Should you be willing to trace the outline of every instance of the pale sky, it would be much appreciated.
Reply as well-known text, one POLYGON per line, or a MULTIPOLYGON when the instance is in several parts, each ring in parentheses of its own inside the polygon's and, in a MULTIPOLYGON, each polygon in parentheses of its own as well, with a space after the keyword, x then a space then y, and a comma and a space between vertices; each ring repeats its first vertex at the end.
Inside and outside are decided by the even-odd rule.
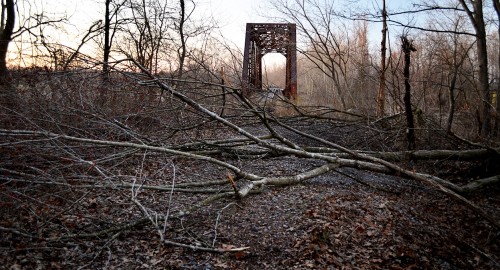
MULTIPOLYGON (((196 0, 197 6, 196 12, 199 14, 212 14, 220 23, 223 34, 231 40, 235 42, 242 40, 238 45, 242 47, 244 42, 244 38, 245 26, 247 22, 267 22, 268 20, 258 14, 267 11, 269 0, 196 0)), ((69 22, 78 27, 81 32, 84 32, 93 22, 102 18, 104 11, 104 7, 103 0, 80 0, 76 1, 58 0, 32 0, 28 2, 36 3, 33 6, 39 11, 43 10, 47 14, 61 14, 65 13, 71 18, 69 22)), ((393 0, 387 0, 387 3, 393 10, 402 5, 408 5, 411 1, 393 0)), ((359 0, 362 5, 366 4, 367 7, 373 7, 374 0, 359 0)), ((344 0, 336 0, 336 2, 341 2, 344 0)))
MULTIPOLYGON (((245 31, 246 23, 251 22, 270 22, 259 14, 266 13, 270 0, 196 0, 197 6, 196 10, 197 16, 214 16, 219 23, 221 34, 242 49, 244 45, 245 31)), ((76 1, 58 0, 30 0, 32 10, 39 12, 43 10, 46 15, 50 16, 66 14, 70 17, 70 26, 65 28, 65 32, 60 29, 51 34, 53 38, 58 39, 63 44, 74 48, 82 36, 93 22, 102 19, 104 11, 104 0, 80 0, 76 1), (70 39, 77 39, 73 41, 70 39)), ((380 28, 376 25, 370 29, 369 35, 372 37, 371 45, 379 45, 380 28)), ((409 5, 410 1, 394 0, 387 0, 388 5, 394 9, 403 4, 409 5)), ((263 59, 266 61, 285 61, 278 55, 273 54, 263 59)), ((359 3, 367 5, 367 8, 374 8, 373 4, 375 0, 360 0, 359 3)), ((24 6, 21 10, 29 10, 28 6, 24 6)), ((23 1, 18 2, 26 5, 23 1)), ((344 0, 337 0, 338 3, 344 0)), ((87 52, 84 48, 82 51, 87 52)))
MULTIPOLYGON (((29 5, 22 1, 19 2, 24 6, 20 10, 33 13, 39 13, 43 11, 45 15, 52 17, 62 17, 65 13, 69 20, 69 26, 65 26, 65 29, 58 29, 55 31, 46 31, 45 35, 50 36, 58 42, 67 46, 75 48, 80 41, 80 39, 94 22, 103 18, 104 10, 104 0, 80 0, 76 1, 58 0, 29 0, 29 5)), ((195 13, 197 17, 214 16, 219 24, 221 34, 228 39, 242 50, 244 46, 245 28, 247 22, 266 22, 267 20, 259 15, 259 10, 269 0, 196 0, 196 5, 195 13)), ((88 48, 82 48, 81 52, 90 53, 88 48)), ((173 0, 166 0, 170 2, 173 0)))
POLYGON ((266 20, 258 15, 260 7, 264 6, 266 0, 210 0, 205 0, 201 2, 209 2, 207 5, 220 22, 221 26, 221 30, 226 37, 230 39, 241 47, 243 47, 244 43, 245 31, 246 23, 251 22, 265 22, 266 20))
MULTIPOLYGON (((197 6, 195 12, 199 15, 208 15, 212 14, 219 21, 222 34, 242 48, 244 43, 245 27, 247 22, 266 22, 265 18, 258 15, 259 7, 264 7, 267 0, 196 0, 197 6)), ((95 21, 102 19, 104 8, 103 0, 83 0, 75 1, 53 0, 36 0, 36 9, 43 10, 47 14, 62 14, 66 13, 70 18, 70 23, 82 33, 95 21)), ((72 35, 70 29, 68 35, 72 35)))

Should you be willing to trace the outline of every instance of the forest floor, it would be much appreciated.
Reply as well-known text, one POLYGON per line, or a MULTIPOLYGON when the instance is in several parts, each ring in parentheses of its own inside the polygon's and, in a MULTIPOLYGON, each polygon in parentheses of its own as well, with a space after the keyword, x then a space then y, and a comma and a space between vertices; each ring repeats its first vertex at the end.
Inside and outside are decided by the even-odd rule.
MULTIPOLYGON (((224 198, 181 218, 173 218, 166 224, 165 239, 194 246, 228 249, 242 248, 238 251, 221 253, 207 252, 163 244, 155 228, 148 224, 115 233, 93 237, 56 238, 62 233, 79 231, 92 232, 141 218, 141 214, 130 200, 130 190, 100 188, 85 190, 43 186, 31 187, 25 192, 8 192, 14 188, 21 190, 23 184, 2 183, 0 193, 0 237, 0 269, 272 269, 500 269, 500 235, 490 224, 461 203, 421 183, 414 180, 348 168, 342 168, 312 179, 300 185, 281 187, 265 187, 261 192, 242 199, 224 198), (9 196, 23 197, 27 200, 37 200, 39 207, 13 205, 9 196), (25 236, 34 233, 41 238, 25 236), (18 228, 15 233, 6 228, 18 228)), ((352 149, 378 151, 398 150, 403 146, 400 136, 368 128, 360 124, 322 123, 297 123, 297 127, 352 149)), ((402 161, 399 166, 436 175, 462 185, 484 169, 483 162, 440 161, 402 161)), ((289 175, 321 164, 319 160, 300 159, 291 155, 257 160, 232 160, 246 170, 265 175, 289 175)), ((203 199, 206 195, 178 194, 170 205, 168 192, 142 191, 143 204, 154 205, 157 211, 173 211, 203 199)), ((466 197, 489 213, 500 219, 500 187, 489 187, 466 197)), ((178 177, 195 172, 202 178, 211 179, 221 177, 221 171, 198 161, 179 159, 176 163, 178 177)), ((419 142, 421 149, 463 149, 464 146, 436 133, 419 142)), ((302 145, 315 145, 291 134, 283 133, 293 140, 299 140, 302 145)), ((146 184, 162 184, 162 177, 158 177, 146 184)))

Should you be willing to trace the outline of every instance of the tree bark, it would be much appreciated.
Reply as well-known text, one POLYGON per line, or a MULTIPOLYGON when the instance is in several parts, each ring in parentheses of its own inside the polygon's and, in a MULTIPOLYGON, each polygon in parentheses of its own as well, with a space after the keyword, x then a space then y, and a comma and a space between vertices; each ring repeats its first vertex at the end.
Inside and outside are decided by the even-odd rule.
POLYGON ((479 179, 469 183, 461 188, 463 194, 474 192, 484 188, 488 186, 497 185, 500 183, 500 175, 495 175, 497 176, 493 176, 486 178, 479 179))
POLYGON ((407 132, 408 150, 413 150, 416 146, 415 140, 414 121, 411 103, 411 95, 410 74, 411 52, 417 50, 413 46, 412 42, 408 40, 407 36, 402 36, 401 38, 402 42, 402 46, 404 54, 404 71, 405 93, 404 97, 405 111, 407 123, 407 132))
POLYGON ((111 22, 110 14, 110 5, 112 0, 106 0, 105 3, 105 8, 104 29, 104 41, 103 62, 103 75, 105 80, 109 79, 109 58, 111 46, 110 41, 110 20, 111 22))
MULTIPOLYGON (((498 64, 497 76, 496 80, 497 82, 496 97, 496 115, 494 127, 494 135, 497 136, 500 132, 500 45, 498 48, 498 60, 497 58, 498 64)), ((499 22, 500 20, 500 0, 492 0, 494 5, 494 8, 496 12, 499 22)), ((500 40, 500 24, 498 28, 498 34, 500 40)))
POLYGON ((185 15, 185 2, 184 0, 180 0, 180 14, 179 27, 178 31, 180 36, 181 46, 179 49, 179 69, 178 74, 179 78, 181 78, 183 74, 184 62, 185 62, 186 54, 186 43, 184 31, 185 15))
POLYGON ((7 66, 7 59, 8 47, 11 40, 15 23, 15 4, 14 0, 6 0, 5 4, 2 3, 2 16, 0 19, 1 23, 0 30, 0 106, 3 106, 13 111, 17 105, 17 94, 15 88, 11 84, 9 77, 9 72, 7 66))
POLYGON ((2 5, 2 15, 3 13, 3 9, 7 10, 6 11, 6 18, 1 18, 2 20, 5 19, 5 23, 2 21, 3 28, 0 29, 0 77, 2 80, 6 78, 8 74, 7 63, 7 57, 8 47, 11 40, 11 36, 12 36, 15 23, 15 5, 14 0, 6 0, 5 5, 2 5))
POLYGON ((379 88, 377 97, 378 109, 378 117, 383 117, 385 109, 385 96, 386 80, 385 76, 386 68, 386 53, 387 47, 386 49, 387 26, 387 19, 386 2, 387 1, 383 0, 382 20, 383 20, 382 34, 381 49, 381 60, 380 77, 379 88))
MULTIPOLYGON (((419 160, 452 160, 467 161, 480 160, 500 155, 500 148, 483 149, 459 150, 420 150, 412 151, 388 152, 355 151, 356 153, 363 154, 389 161, 419 160)), ((346 158, 350 155, 337 152, 339 151, 334 151, 330 148, 314 147, 306 147, 305 150, 310 152, 321 153, 330 153, 342 158, 346 158)))
POLYGON ((486 137, 490 135, 491 131, 490 106, 491 106, 490 99, 488 65, 487 40, 486 31, 483 13, 483 1, 481 0, 471 1, 473 9, 471 10, 464 0, 458 0, 467 14, 474 28, 476 41, 477 55, 479 67, 478 76, 478 87, 482 97, 482 111, 481 115, 482 119, 482 123, 480 131, 482 136, 486 137))
POLYGON ((447 133, 451 133, 453 121, 455 110, 455 90, 457 76, 456 71, 452 76, 452 78, 449 87, 449 104, 447 122, 446 129, 447 133))

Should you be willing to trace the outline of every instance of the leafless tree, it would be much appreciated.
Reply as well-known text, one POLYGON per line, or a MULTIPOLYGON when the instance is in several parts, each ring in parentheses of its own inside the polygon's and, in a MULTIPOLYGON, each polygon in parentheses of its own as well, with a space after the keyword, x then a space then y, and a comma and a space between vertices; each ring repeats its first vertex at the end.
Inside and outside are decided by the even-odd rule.
POLYGON ((479 67, 478 76, 478 86, 483 96, 482 105, 482 120, 481 135, 485 137, 489 136, 491 132, 491 116, 490 114, 491 108, 488 66, 487 38, 483 10, 484 2, 481 0, 470 1, 458 0, 465 11, 471 22, 475 31, 476 49, 479 67))
POLYGON ((120 0, 119 2, 111 0, 105 0, 104 30, 104 34, 103 55, 103 70, 104 78, 107 79, 109 75, 110 68, 108 63, 114 38, 121 23, 119 19, 119 13, 126 3, 126 0, 120 0))
POLYGON ((411 100, 411 90, 410 77, 411 55, 412 52, 416 51, 414 46, 407 36, 402 36, 401 39, 402 43, 402 47, 404 55, 404 69, 403 76, 404 74, 405 92, 404 98, 406 121, 407 119, 407 130, 408 150, 412 150, 416 147, 415 129, 412 105, 411 100))
POLYGON ((70 65, 73 61, 75 59, 76 59, 80 51, 85 44, 90 40, 94 38, 100 34, 101 21, 96 21, 98 22, 95 22, 90 26, 88 30, 82 38, 79 44, 75 50, 69 56, 67 60, 65 60, 62 70, 67 70, 70 65))
POLYGON ((383 116, 385 112, 385 96, 386 80, 385 76, 386 68, 386 62, 387 40, 388 29, 387 22, 387 17, 386 2, 387 1, 383 0, 382 5, 382 25, 381 56, 381 60, 379 84, 378 94, 377 98, 378 108, 378 117, 383 116))
MULTIPOLYGON (((494 131, 495 135, 499 135, 500 133, 500 80, 500 46, 498 46, 498 52, 497 58, 498 56, 497 62, 498 60, 497 75, 496 80, 497 84, 496 99, 496 115, 494 127, 494 131)), ((498 21, 498 26, 497 33, 499 40, 499 44, 500 42, 500 1, 498 0, 492 0, 493 2, 494 8, 496 12, 498 21)))
MULTIPOLYGON (((468 42, 456 34, 446 34, 450 37, 445 39, 439 44, 446 47, 441 48, 439 55, 440 60, 448 67, 446 69, 448 73, 446 77, 447 78, 448 96, 449 103, 446 127, 447 132, 451 132, 455 113, 456 111, 456 91, 459 86, 460 76, 463 76, 462 70, 465 63, 474 44, 473 42, 468 42)), ((455 22, 455 30, 458 31, 462 21, 459 16, 455 22)))
POLYGON ((175 72, 177 76, 182 75, 189 52, 187 46, 188 41, 195 38, 209 30, 213 27, 211 23, 207 18, 202 22, 197 22, 192 16, 196 8, 195 2, 182 0, 173 2, 162 0, 126 0, 126 11, 122 12, 121 17, 129 21, 123 24, 124 32, 120 37, 123 42, 121 42, 120 50, 126 54, 138 60, 141 64, 155 72, 159 72, 160 68, 173 74, 175 72))
POLYGON ((167 35, 171 18, 172 10, 167 1, 143 0, 138 1, 132 0, 126 0, 126 11, 122 12, 120 16, 124 20, 123 29, 124 33, 121 35, 120 50, 138 61, 144 66, 157 72, 159 68, 160 50, 167 51, 169 45, 167 41, 167 35))
POLYGON ((178 50, 179 66, 178 73, 178 77, 181 78, 183 73, 184 65, 185 60, 187 51, 186 44, 186 39, 184 31, 185 31, 185 24, 187 19, 185 2, 184 0, 180 0, 179 5, 180 11, 178 24, 176 23, 180 39, 181 44, 178 50))
POLYGON ((0 30, 0 76, 2 80, 6 77, 8 72, 6 60, 8 49, 9 44, 12 38, 15 22, 16 13, 15 10, 15 5, 14 0, 2 0, 1 5, 0 30))
POLYGON ((11 41, 15 22, 15 7, 14 0, 2 0, 1 3, 0 31, 0 97, 2 100, 0 104, 8 107, 12 107, 16 103, 15 99, 16 95, 16 91, 10 84, 8 79, 7 56, 8 49, 10 41, 11 41))
MULTIPOLYGON (((438 19, 428 18, 428 28, 437 28, 450 29, 450 33, 444 33, 428 32, 420 33, 418 38, 419 50, 413 55, 412 64, 414 71, 412 77, 414 82, 413 89, 413 96, 416 106, 421 110, 428 115, 439 118, 440 124, 444 116, 446 119, 443 125, 450 133, 457 108, 463 110, 467 97, 476 98, 474 83, 472 83, 473 71, 470 61, 475 61, 470 57, 473 50, 474 42, 469 35, 457 34, 461 31, 465 31, 467 24, 466 16, 458 12, 453 14, 444 14, 438 19), (456 100, 460 97, 460 101, 456 100)), ((467 101, 471 105, 479 103, 467 101)), ((462 131, 465 129, 455 129, 455 131, 462 131)), ((465 117, 462 113, 460 117, 465 117)))
POLYGON ((28 14, 28 17, 19 18, 19 25, 15 28, 16 18, 16 8, 19 3, 12 0, 1 0, 0 27, 0 84, 4 85, 0 91, 0 95, 4 95, 7 97, 2 100, 10 104, 16 102, 12 99, 16 96, 15 90, 9 86, 8 77, 7 57, 8 53, 9 45, 12 41, 25 33, 29 33, 31 35, 37 35, 32 31, 35 29, 45 25, 54 25, 58 23, 63 22, 66 18, 49 18, 42 14, 28 14))
POLYGON ((279 13, 282 19, 293 22, 297 24, 298 34, 304 46, 298 46, 301 53, 310 61, 314 64, 317 69, 330 79, 333 83, 335 91, 335 96, 340 102, 340 108, 345 110, 352 106, 354 102, 347 77, 349 58, 349 51, 350 47, 347 29, 347 27, 337 20, 336 13, 333 2, 329 1, 308 0, 304 1, 296 0, 291 1, 276 0, 272 1, 273 9, 279 13))
MULTIPOLYGON (((0 124, 1 233, 7 235, 2 241, 6 247, 2 252, 8 254, 20 251, 15 241, 22 242, 25 254, 43 247, 43 257, 48 244, 58 247, 49 252, 51 266, 57 267, 54 257, 63 254, 82 268, 94 268, 111 262, 111 253, 126 252, 126 247, 109 248, 113 242, 133 236, 138 230, 163 245, 220 253, 245 251, 248 247, 223 246, 218 231, 219 217, 228 207, 264 192, 276 200, 279 187, 301 184, 328 173, 346 176, 345 169, 361 173, 393 175, 397 189, 404 183, 410 183, 413 191, 417 188, 437 190, 474 211, 471 220, 482 218, 491 230, 500 228, 500 223, 494 212, 484 201, 473 202, 462 195, 500 183, 499 175, 488 176, 460 185, 434 175, 417 171, 411 164, 421 159, 458 161, 485 159, 498 155, 500 149, 460 139, 437 128, 430 129, 434 135, 472 149, 440 150, 416 150, 414 130, 412 100, 416 87, 410 90, 410 70, 427 61, 426 67, 439 67, 453 74, 461 62, 474 61, 467 56, 467 39, 445 58, 453 63, 449 66, 443 65, 438 57, 441 46, 434 46, 418 56, 411 42, 404 36, 401 47, 391 52, 387 65, 387 91, 400 106, 396 112, 406 111, 407 127, 403 113, 384 117, 375 121, 356 114, 329 109, 327 114, 320 106, 302 106, 280 99, 271 105, 241 96, 239 76, 241 67, 239 51, 206 35, 201 38, 204 42, 193 45, 188 42, 201 28, 189 22, 188 1, 175 2, 174 6, 160 5, 156 2, 126 0, 126 8, 119 13, 123 32, 116 32, 122 50, 128 57, 120 60, 100 62, 90 58, 84 60, 96 63, 95 70, 58 75, 31 73, 15 81, 26 109, 8 116, 13 124, 0 124), (95 94, 102 86, 92 80, 100 75, 101 68, 110 71, 108 85, 118 101, 113 109, 105 109, 95 102, 95 94), (191 219, 208 223, 215 210, 212 232, 196 235, 186 226, 191 219), (162 56, 173 66, 168 77, 162 71, 162 56), (332 127, 349 128, 343 138, 334 133, 332 127), (407 138, 410 151, 396 145, 407 138), (419 58, 410 62, 410 52, 419 58), (356 141, 348 147, 343 142, 356 141), (218 74, 222 66, 226 74, 218 74), (110 256, 101 256, 108 249, 110 256), (370 147, 366 152, 360 145, 370 147)), ((302 16, 300 21, 309 32, 303 34, 307 44, 299 61, 304 61, 303 71, 314 70, 309 83, 334 85, 344 99, 342 109, 355 104, 365 88, 371 87, 371 99, 375 104, 377 84, 364 82, 367 72, 376 83, 378 75, 374 68, 369 69, 370 59, 366 23, 359 25, 352 37, 336 33, 330 16, 318 9, 313 21, 307 7, 297 10, 288 5, 288 16, 302 16), (326 23, 324 28, 315 22, 326 23)), ((388 190, 347 174, 349 178, 375 189, 388 190)), ((382 213, 389 208, 377 198, 372 198, 382 213)), ((419 73, 420 79, 435 80, 428 71, 419 73)), ((14 263, 19 257, 4 256, 4 260, 14 263)), ((490 265, 496 264, 495 257, 482 252, 483 257, 492 257, 490 265)), ((317 3, 312 0, 297 1, 296 4, 317 3)), ((255 206, 242 204, 242 211, 255 206)), ((382 221, 369 221, 375 228, 382 221)), ((304 189, 318 182, 311 181, 304 189)), ((380 183, 389 177, 379 177, 380 183)), ((332 177, 331 186, 338 180, 332 177)), ((441 49, 453 48, 448 44, 441 49)))

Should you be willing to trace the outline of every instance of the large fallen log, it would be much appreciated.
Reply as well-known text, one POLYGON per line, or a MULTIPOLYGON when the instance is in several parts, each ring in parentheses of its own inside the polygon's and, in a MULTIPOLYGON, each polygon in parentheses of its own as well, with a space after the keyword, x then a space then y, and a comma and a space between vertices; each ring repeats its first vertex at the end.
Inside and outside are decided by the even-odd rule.
MULTIPOLYGON (((420 150, 410 151, 388 152, 362 151, 352 151, 359 153, 383 159, 387 161, 425 160, 447 160, 470 161, 494 157, 498 156, 497 152, 500 151, 500 148, 495 148, 492 150, 483 148, 483 149, 453 150, 420 150)), ((327 147, 307 147, 303 149, 311 152, 329 154, 336 154, 344 157, 349 155, 343 152, 327 147)))

